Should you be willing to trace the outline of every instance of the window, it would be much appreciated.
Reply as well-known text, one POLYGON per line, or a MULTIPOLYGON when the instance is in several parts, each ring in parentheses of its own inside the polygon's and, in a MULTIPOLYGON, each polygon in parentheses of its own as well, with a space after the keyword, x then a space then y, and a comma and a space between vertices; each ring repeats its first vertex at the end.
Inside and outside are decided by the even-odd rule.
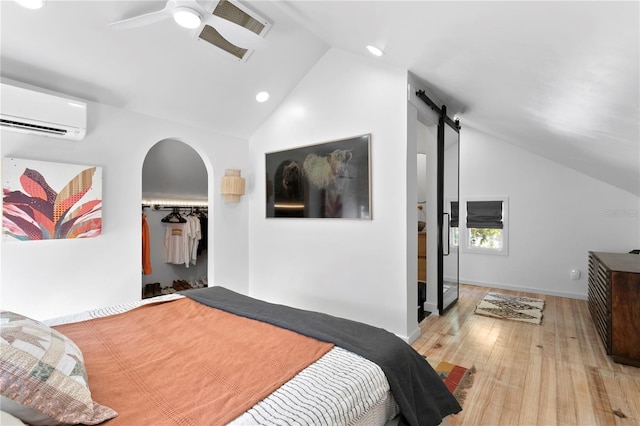
POLYGON ((465 250, 471 252, 508 255, 508 218, 507 214, 508 208, 508 198, 495 198, 488 200, 470 200, 466 202, 466 233, 465 250))
POLYGON ((457 249, 459 246, 459 201, 450 201, 450 243, 452 249, 457 249))

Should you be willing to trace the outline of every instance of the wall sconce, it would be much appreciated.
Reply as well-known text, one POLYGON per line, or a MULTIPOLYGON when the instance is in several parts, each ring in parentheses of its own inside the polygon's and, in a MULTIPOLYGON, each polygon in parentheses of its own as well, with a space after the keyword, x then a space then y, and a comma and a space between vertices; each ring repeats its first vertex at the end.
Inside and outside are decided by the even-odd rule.
POLYGON ((245 192, 245 179, 241 177, 241 171, 238 169, 226 169, 221 184, 221 193, 223 194, 225 202, 234 203, 240 202, 240 198, 245 192))

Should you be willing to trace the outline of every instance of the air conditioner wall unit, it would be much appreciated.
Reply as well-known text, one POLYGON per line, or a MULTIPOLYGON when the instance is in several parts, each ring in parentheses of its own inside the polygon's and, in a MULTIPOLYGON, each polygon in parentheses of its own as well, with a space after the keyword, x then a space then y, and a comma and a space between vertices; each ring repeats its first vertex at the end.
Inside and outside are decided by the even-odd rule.
POLYGON ((77 141, 82 140, 86 134, 87 112, 87 103, 50 92, 7 80, 2 80, 0 88, 0 129, 10 131, 33 134, 77 141))

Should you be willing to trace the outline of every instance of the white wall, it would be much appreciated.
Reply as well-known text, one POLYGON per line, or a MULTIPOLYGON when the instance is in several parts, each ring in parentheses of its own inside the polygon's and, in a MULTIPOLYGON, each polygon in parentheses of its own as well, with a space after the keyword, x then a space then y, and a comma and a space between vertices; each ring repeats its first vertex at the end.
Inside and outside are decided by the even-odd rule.
MULTIPOLYGON (((627 252, 640 247, 640 201, 639 197, 582 174, 559 164, 521 149, 511 144, 499 141, 465 125, 463 119, 461 135, 461 202, 470 197, 509 197, 509 256, 475 254, 462 252, 460 260, 460 282, 579 298, 587 298, 587 251, 627 252), (574 268, 580 269, 583 273, 579 281, 570 280, 570 270, 574 268)), ((465 222, 461 216, 461 226, 465 222)))
POLYGON ((141 276, 141 181, 143 161, 149 148, 161 139, 174 138, 189 144, 201 155, 212 180, 209 185, 210 219, 209 282, 244 292, 248 291, 247 224, 248 205, 245 200, 237 205, 223 204, 219 191, 219 182, 225 168, 247 166, 248 142, 198 129, 160 120, 89 102, 89 130, 85 140, 77 142, 6 132, 1 133, 1 156, 101 166, 103 170, 103 235, 93 239, 36 241, 21 242, 3 241, 1 245, 1 265, 0 304, 3 309, 13 310, 38 319, 43 319, 140 298, 141 276))
MULTIPOLYGON (((249 219, 250 251, 250 295, 257 297, 306 309, 316 310, 373 324, 405 337, 417 331, 416 296, 413 294, 412 315, 408 316, 407 273, 407 223, 406 70, 390 68, 372 58, 356 56, 336 49, 330 49, 265 123, 250 139, 251 167, 255 172, 255 184, 252 190, 249 219), (265 153, 333 140, 371 132, 372 200, 372 220, 298 219, 265 219, 265 153)), ((415 170, 415 147, 411 159, 415 170)))

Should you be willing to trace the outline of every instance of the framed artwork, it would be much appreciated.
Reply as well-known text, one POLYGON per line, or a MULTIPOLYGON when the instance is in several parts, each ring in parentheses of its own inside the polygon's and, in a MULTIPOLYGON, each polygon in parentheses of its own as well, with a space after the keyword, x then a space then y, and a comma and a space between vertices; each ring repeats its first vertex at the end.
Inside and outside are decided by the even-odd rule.
POLYGON ((4 158, 2 172, 3 196, 3 239, 8 240, 21 241, 96 237, 101 234, 102 214, 102 169, 98 167, 11 158, 4 158))
POLYGON ((281 151, 266 153, 266 218, 342 218, 371 220, 371 212, 370 133, 353 137, 281 151))

